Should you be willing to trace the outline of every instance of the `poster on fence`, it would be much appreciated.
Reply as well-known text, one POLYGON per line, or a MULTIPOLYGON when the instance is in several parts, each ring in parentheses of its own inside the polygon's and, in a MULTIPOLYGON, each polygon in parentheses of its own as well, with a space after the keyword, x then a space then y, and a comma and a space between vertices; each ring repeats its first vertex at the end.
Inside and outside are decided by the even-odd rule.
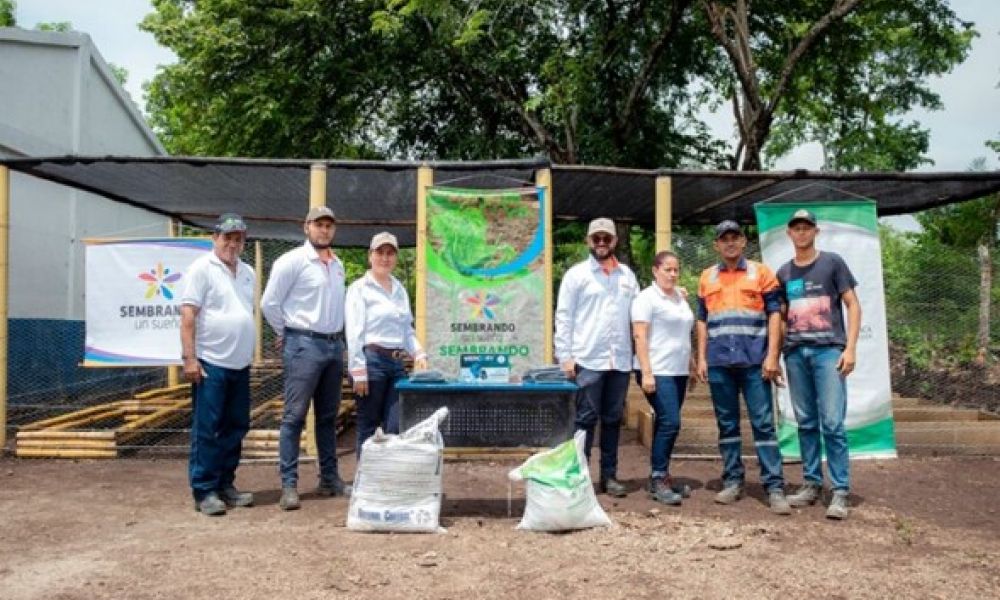
MULTIPOLYGON (((852 458, 865 457, 896 457, 896 450, 891 401, 891 389, 882 266, 876 207, 873 201, 805 202, 782 202, 755 204, 763 261, 775 271, 794 256, 794 248, 787 234, 787 222, 796 209, 807 208, 815 213, 820 232, 816 239, 817 249, 838 253, 844 259, 858 283, 856 290, 862 309, 862 323, 857 349, 857 362, 855 370, 848 378, 848 398, 846 420, 847 435, 852 458)), ((788 388, 778 388, 778 433, 783 457, 800 458, 796 423, 788 388)))
POLYGON ((85 341, 84 366, 99 367, 181 365, 179 298, 185 284, 184 277, 191 263, 205 252, 212 250, 212 240, 207 238, 153 238, 149 239, 86 240, 85 266, 85 341))
POLYGON ((544 359, 544 293, 545 191, 542 187, 496 190, 441 188, 428 188, 427 198, 426 281, 426 344, 433 366, 449 377, 487 383, 505 380, 510 375, 540 364, 544 359))

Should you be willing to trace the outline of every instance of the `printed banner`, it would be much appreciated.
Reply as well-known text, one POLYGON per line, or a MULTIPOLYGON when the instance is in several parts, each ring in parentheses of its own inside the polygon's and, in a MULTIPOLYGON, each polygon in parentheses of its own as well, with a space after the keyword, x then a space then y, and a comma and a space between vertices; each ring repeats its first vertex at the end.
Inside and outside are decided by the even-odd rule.
POLYGON ((184 276, 191 263, 205 252, 212 250, 212 240, 205 238, 162 238, 158 239, 87 240, 85 259, 86 329, 84 367, 181 365, 179 296, 185 284, 184 276))
MULTIPOLYGON (((846 425, 851 457, 896 457, 896 451, 891 401, 891 390, 881 253, 875 202, 868 201, 837 201, 839 202, 760 203, 755 206, 760 235, 761 252, 765 263, 775 271, 794 256, 794 248, 786 232, 788 219, 798 209, 807 208, 816 214, 820 231, 816 239, 817 248, 837 253, 843 258, 858 282, 856 290, 862 309, 862 321, 857 350, 857 364, 854 371, 848 378, 848 396, 846 425)), ((778 388, 778 434, 783 457, 801 457, 797 434, 797 427, 788 388, 778 388)))
POLYGON ((427 196, 426 290, 428 310, 425 341, 434 366, 449 377, 459 377, 463 356, 467 364, 480 361, 479 355, 504 356, 511 373, 520 373, 544 360, 544 291, 545 189, 539 187, 502 190, 479 190, 444 188, 429 188, 427 196))

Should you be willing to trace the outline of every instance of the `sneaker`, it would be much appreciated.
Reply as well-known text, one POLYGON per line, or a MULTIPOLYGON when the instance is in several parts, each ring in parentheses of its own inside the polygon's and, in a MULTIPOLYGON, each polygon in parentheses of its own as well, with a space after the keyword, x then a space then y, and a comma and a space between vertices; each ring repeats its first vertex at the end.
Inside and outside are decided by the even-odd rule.
POLYGON ((672 491, 682 496, 682 498, 688 498, 691 496, 692 490, 691 486, 687 484, 675 484, 670 477, 666 477, 667 484, 672 491))
POLYGON ((300 508, 300 500, 296 488, 292 487, 283 487, 279 503, 279 507, 284 511, 296 510, 300 508))
POLYGON ((837 490, 833 492, 831 501, 826 512, 826 517, 830 519, 842 520, 847 518, 849 511, 849 493, 842 490, 837 490))
POLYGON ((769 506, 771 511, 776 514, 783 515, 788 515, 792 514, 792 509, 782 489, 776 489, 769 492, 769 506))
POLYGON ((253 505, 254 499, 253 494, 249 492, 241 492, 234 487, 230 486, 221 490, 218 494, 220 498, 227 506, 234 507, 248 507, 253 505))
POLYGON ((822 491, 822 487, 814 483, 806 482, 793 494, 787 496, 787 500, 790 506, 795 507, 803 507, 813 505, 819 498, 822 491))
POLYGON ((624 484, 612 477, 610 477, 601 479, 599 487, 601 493, 604 493, 612 497, 621 498, 627 496, 627 490, 624 484))
POLYGON ((352 491, 352 486, 346 483, 338 476, 331 481, 320 481, 316 489, 316 494, 322 496, 331 497, 350 496, 352 491))
POLYGON ((195 510, 207 516, 218 516, 226 514, 226 505, 215 492, 210 492, 200 500, 195 502, 195 510))
POLYGON ((669 478, 663 477, 651 477, 648 484, 647 489, 651 498, 655 501, 668 505, 678 505, 682 504, 683 496, 670 486, 669 478))
POLYGON ((732 504, 742 498, 744 490, 742 484, 731 484, 725 486, 715 497, 715 502, 721 504, 732 504))

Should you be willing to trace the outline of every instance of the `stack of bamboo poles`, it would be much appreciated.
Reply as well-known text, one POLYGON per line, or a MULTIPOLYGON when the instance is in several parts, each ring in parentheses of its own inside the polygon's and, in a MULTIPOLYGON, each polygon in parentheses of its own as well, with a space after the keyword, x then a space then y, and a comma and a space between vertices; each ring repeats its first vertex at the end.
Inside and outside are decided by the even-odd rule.
POLYGON ((146 430, 165 427, 183 420, 190 409, 189 385, 183 384, 149 391, 137 394, 130 399, 105 403, 25 425, 19 428, 15 438, 15 454, 20 457, 61 458, 117 458, 121 446, 129 445, 144 434, 146 430))
MULTIPOLYGON (((46 458, 117 458, 127 448, 135 449, 158 430, 182 426, 190 417, 191 408, 190 387, 187 383, 139 393, 128 399, 104 403, 21 426, 15 437, 15 454, 19 457, 46 458)), ((263 400, 250 413, 251 428, 244 440, 243 457, 275 460, 278 456, 279 427, 283 406, 283 399, 279 391, 275 396, 263 400)), ((352 391, 345 379, 341 406, 336 421, 338 435, 350 426, 355 410, 352 391)), ((251 396, 258 397, 268 388, 267 381, 280 376, 278 368, 258 368, 251 377, 251 396)), ((306 436, 303 432, 302 449, 307 452, 306 436)))

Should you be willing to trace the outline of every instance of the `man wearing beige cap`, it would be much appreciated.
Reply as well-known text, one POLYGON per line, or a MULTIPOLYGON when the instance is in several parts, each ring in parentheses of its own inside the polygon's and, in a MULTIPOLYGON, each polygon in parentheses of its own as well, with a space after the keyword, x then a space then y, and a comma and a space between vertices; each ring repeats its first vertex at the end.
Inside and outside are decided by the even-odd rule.
POLYGON ((555 316, 555 354, 564 372, 578 384, 576 427, 586 432, 585 452, 589 460, 597 421, 601 422, 600 443, 601 451, 599 484, 601 492, 617 497, 626 496, 626 487, 617 480, 618 449, 620 430, 633 356, 630 325, 630 306, 639 290, 635 276, 627 266, 619 263, 614 254, 617 239, 615 225, 611 219, 597 218, 589 224, 586 240, 591 256, 567 270, 560 285, 555 316))
POLYGON ((349 368, 358 409, 356 454, 359 458, 363 444, 381 426, 386 433, 399 433, 397 380, 405 376, 403 359, 408 355, 414 359, 414 366, 417 370, 426 368, 427 356, 416 336, 408 295, 404 287, 392 273, 398 258, 398 241, 390 232, 381 232, 372 237, 369 255, 370 269, 348 287, 346 303, 346 326, 349 368))
POLYGON ((329 207, 321 206, 309 209, 304 226, 305 244, 280 256, 273 265, 261 302, 262 313, 276 333, 283 353, 284 379, 284 410, 279 432, 279 466, 282 488, 279 506, 284 510, 298 509, 300 503, 297 487, 300 437, 312 397, 315 413, 315 433, 320 472, 317 493, 321 495, 338 496, 350 494, 349 488, 339 477, 336 453, 335 422, 341 398, 341 385, 343 376, 345 283, 344 267, 331 248, 335 232, 335 215, 329 207))

